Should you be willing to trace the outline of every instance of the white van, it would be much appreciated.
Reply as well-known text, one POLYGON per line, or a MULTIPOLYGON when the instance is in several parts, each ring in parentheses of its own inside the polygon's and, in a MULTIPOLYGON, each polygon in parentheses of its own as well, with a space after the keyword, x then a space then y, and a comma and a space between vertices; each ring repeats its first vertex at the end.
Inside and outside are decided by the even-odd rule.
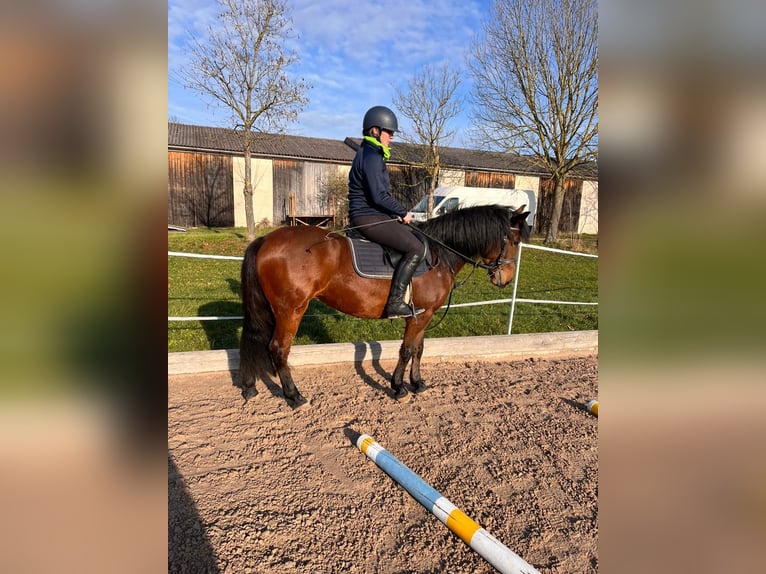
MULTIPOLYGON (((455 210, 459 208, 495 204, 515 209, 526 204, 525 210, 531 211, 526 221, 532 228, 536 211, 536 197, 534 192, 530 190, 486 188, 455 186, 453 187, 439 187, 434 190, 434 208, 430 217, 436 217, 455 210)), ((411 210, 414 221, 425 221, 428 201, 428 196, 424 196, 411 210)))

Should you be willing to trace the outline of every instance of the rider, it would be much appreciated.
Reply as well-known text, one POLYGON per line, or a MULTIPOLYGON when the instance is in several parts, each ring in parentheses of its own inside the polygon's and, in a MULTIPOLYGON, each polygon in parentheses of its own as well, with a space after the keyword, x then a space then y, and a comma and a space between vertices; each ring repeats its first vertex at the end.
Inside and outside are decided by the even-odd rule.
POLYGON ((392 110, 383 106, 374 106, 367 111, 363 120, 363 141, 354 158, 349 175, 348 207, 350 224, 369 240, 397 250, 403 254, 394 272, 390 290, 384 313, 386 318, 410 317, 423 312, 422 308, 408 306, 404 300, 405 291, 415 271, 425 254, 425 247, 405 225, 393 225, 394 220, 406 224, 412 220, 412 215, 390 194, 390 181, 386 166, 390 153, 390 143, 398 127, 398 121, 392 110))

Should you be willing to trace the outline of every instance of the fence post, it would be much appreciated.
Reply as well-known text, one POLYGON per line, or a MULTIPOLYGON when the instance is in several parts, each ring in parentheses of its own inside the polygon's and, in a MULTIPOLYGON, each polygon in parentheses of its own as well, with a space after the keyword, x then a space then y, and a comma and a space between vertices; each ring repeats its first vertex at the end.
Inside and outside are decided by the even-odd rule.
POLYGON ((512 330, 513 320, 515 308, 516 296, 519 274, 520 276, 520 268, 523 244, 524 243, 519 243, 515 273, 514 278, 513 293, 512 293, 510 313, 507 334, 510 335, 512 330))

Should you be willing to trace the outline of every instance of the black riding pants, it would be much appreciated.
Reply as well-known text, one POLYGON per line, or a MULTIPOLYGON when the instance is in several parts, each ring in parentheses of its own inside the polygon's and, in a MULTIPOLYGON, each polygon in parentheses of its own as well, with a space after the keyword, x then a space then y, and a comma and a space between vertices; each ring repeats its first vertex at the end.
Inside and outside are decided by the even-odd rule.
POLYGON ((425 246, 415 236, 409 227, 385 215, 375 215, 358 216, 350 218, 350 225, 369 240, 394 249, 408 256, 415 255, 424 256, 425 246))

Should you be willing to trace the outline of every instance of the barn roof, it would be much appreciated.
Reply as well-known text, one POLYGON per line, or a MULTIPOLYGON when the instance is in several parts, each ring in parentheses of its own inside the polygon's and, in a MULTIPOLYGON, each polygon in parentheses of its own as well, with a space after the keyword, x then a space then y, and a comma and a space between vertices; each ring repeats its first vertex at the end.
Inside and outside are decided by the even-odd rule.
MULTIPOLYGON (((535 165, 530 158, 506 153, 447 147, 443 147, 439 149, 442 166, 455 169, 490 171, 521 174, 540 175, 544 176, 548 173, 535 165)), ((391 162, 406 162, 407 158, 416 158, 420 157, 419 149, 423 146, 412 144, 393 142, 391 149, 391 162)), ((356 150, 361 144, 361 138, 346 138, 345 142, 356 150)))
MULTIPOLYGON (((254 156, 260 156, 289 159, 308 159, 348 163, 353 160, 355 152, 341 141, 337 140, 278 134, 259 133, 253 151, 254 156)), ((176 150, 215 152, 226 152, 242 155, 241 131, 226 128, 199 126, 168 122, 168 148, 176 150)))
MULTIPOLYGON (((455 169, 522 174, 545 177, 549 176, 549 171, 543 168, 531 157, 501 152, 449 147, 440 147, 440 157, 442 166, 455 169)), ((391 162, 405 162, 407 157, 417 158, 421 156, 419 149, 424 146, 397 142, 393 142, 391 149, 391 162)), ((590 162, 577 167, 569 176, 578 178, 594 180, 598 178, 597 163, 590 162)), ((361 138, 346 138, 345 142, 355 150, 361 145, 361 138)))
MULTIPOLYGON (((289 135, 260 133, 253 149, 254 156, 290 159, 303 159, 347 163, 351 163, 358 148, 361 144, 361 138, 346 137, 345 141, 289 135)), ((491 151, 446 147, 440 149, 442 164, 446 167, 456 169, 525 174, 544 177, 549 173, 534 163, 531 157, 491 151)), ((241 131, 227 128, 200 126, 168 122, 168 149, 179 150, 242 154, 241 131)), ((416 157, 418 145, 393 142, 391 162, 402 162, 407 156, 416 157)), ((598 178, 597 164, 590 163, 579 167, 570 176, 594 180, 598 178)))

